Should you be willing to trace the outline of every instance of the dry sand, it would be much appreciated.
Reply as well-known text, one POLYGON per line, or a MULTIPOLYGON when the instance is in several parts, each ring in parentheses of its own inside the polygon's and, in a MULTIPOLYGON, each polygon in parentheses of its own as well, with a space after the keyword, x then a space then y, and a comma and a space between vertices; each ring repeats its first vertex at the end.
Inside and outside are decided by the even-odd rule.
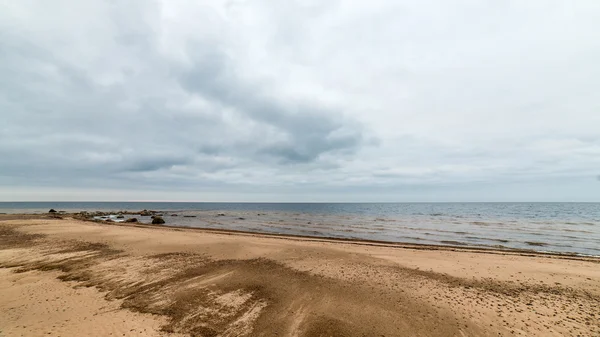
POLYGON ((135 225, 106 224, 66 219, 51 219, 0 215, 0 336, 393 336, 600 336, 600 259, 538 254, 338 241, 135 225))

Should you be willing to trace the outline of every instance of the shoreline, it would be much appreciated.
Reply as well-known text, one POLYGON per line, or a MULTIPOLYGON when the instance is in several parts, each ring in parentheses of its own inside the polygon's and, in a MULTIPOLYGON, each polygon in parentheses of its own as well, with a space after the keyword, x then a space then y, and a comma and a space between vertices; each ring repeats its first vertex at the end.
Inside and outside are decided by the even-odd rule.
POLYGON ((20 292, 28 296, 12 296, 11 302, 0 306, 0 325, 6 334, 44 335, 51 330, 67 336, 97 326, 110 326, 121 334, 133 329, 142 336, 253 336, 276 335, 305 337, 378 335, 391 336, 514 336, 594 335, 600 333, 600 316, 595 313, 600 304, 600 260, 565 256, 441 247, 432 247, 337 240, 140 224, 126 224, 22 215, 0 217, 0 269, 7 277, 0 284, 0 299, 20 292), (53 306, 44 306, 44 312, 29 311, 45 299, 67 304, 65 313, 52 314, 53 306), (71 289, 96 288, 100 293, 87 293, 75 298, 71 289), (54 289, 51 298, 44 297, 47 292, 36 283, 54 289), (109 316, 103 309, 110 303, 115 308, 109 316), (76 331, 66 320, 80 321, 76 331), (90 310, 76 310, 82 306, 90 310))
POLYGON ((418 250, 430 250, 443 251, 468 252, 489 254, 512 255, 538 257, 562 258, 566 259, 581 260, 600 263, 600 256, 571 253, 550 252, 521 249, 507 247, 503 248, 491 247, 484 247, 461 245, 442 245, 419 243, 415 243, 360 239, 302 235, 260 232, 202 227, 176 226, 171 226, 163 224, 154 224, 114 222, 109 222, 97 220, 85 220, 93 222, 119 226, 148 228, 182 229, 203 232, 233 235, 245 235, 261 237, 277 238, 291 240, 323 242, 331 242, 343 244, 352 244, 356 245, 418 250))
MULTIPOLYGON (((528 256, 543 256, 577 260, 583 260, 600 263, 600 255, 591 255, 576 253, 568 253, 506 247, 481 246, 465 245, 414 243, 409 242, 346 238, 322 236, 315 236, 296 234, 275 233, 255 231, 236 230, 232 229, 203 227, 179 226, 163 224, 151 224, 139 222, 131 223, 127 223, 123 221, 116 221, 110 222, 94 219, 85 219, 77 216, 80 213, 58 213, 54 216, 47 213, 16 213, 14 214, 0 214, 0 220, 13 218, 26 219, 29 217, 36 218, 53 219, 58 217, 61 219, 71 219, 117 226, 127 226, 149 228, 184 229, 194 231, 209 232, 236 235, 243 235, 260 236, 287 239, 301 239, 314 241, 331 242, 336 242, 344 244, 371 245, 383 247, 413 249, 418 250, 438 250, 455 251, 476 252, 492 254, 528 256)), ((132 212, 128 211, 121 214, 137 215, 141 212, 132 212)), ((117 214, 121 212, 101 212, 108 214, 117 214)), ((163 211, 152 211, 159 213, 163 211)))

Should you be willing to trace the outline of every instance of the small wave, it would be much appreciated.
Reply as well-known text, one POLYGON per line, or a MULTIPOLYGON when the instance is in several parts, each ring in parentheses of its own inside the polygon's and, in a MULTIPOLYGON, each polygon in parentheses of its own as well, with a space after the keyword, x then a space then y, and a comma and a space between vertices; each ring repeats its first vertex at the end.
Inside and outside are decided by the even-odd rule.
POLYGON ((532 246, 547 246, 547 243, 534 241, 525 241, 526 244, 532 246))
POLYGON ((489 226, 490 224, 485 222, 475 221, 473 222, 471 222, 469 223, 475 225, 480 226, 489 226))
POLYGON ((473 236, 468 236, 465 238, 480 240, 492 241, 496 242, 507 243, 511 241, 504 239, 486 238, 479 237, 473 236))
POLYGON ((439 243, 451 245, 456 245, 467 246, 470 244, 458 241, 448 240, 443 240, 439 243))
POLYGON ((594 232, 582 230, 568 229, 563 229, 560 231, 569 232, 586 233, 592 233, 594 232))

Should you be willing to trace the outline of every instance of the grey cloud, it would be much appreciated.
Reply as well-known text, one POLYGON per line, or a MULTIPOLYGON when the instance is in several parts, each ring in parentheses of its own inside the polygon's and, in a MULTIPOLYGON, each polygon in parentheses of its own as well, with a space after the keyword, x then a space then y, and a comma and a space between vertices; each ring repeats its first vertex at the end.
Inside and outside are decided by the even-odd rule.
POLYGON ((245 117, 253 121, 274 127, 285 135, 285 139, 277 140, 275 144, 265 146, 256 152, 280 157, 285 162, 308 162, 316 160, 323 153, 339 151, 346 151, 351 153, 361 146, 364 131, 360 125, 343 120, 342 116, 339 112, 326 110, 310 104, 293 102, 279 102, 272 98, 267 98, 259 84, 246 83, 235 75, 235 70, 229 64, 229 58, 216 47, 193 45, 193 49, 206 50, 212 48, 211 52, 191 53, 194 60, 193 68, 181 70, 180 81, 183 87, 192 92, 219 103, 228 108, 232 108, 245 117), (345 132, 343 136, 335 134, 341 131, 345 132))
POLYGON ((191 163, 191 159, 183 157, 170 157, 172 156, 164 157, 155 155, 150 158, 145 158, 140 160, 136 160, 126 166, 128 171, 154 171, 162 169, 168 169, 174 166, 179 165, 183 165, 191 163))
POLYGON ((302 1, 272 2, 263 0, 226 5, 168 1, 96 2, 73 2, 68 5, 76 10, 77 17, 62 8, 68 4, 36 0, 7 2, 0 14, 0 159, 0 198, 9 199, 14 191, 36 200, 36 187, 93 198, 98 190, 136 192, 118 194, 137 199, 155 197, 209 200, 212 196, 232 200, 394 200, 428 199, 462 200, 560 197, 571 200, 600 200, 600 190, 591 181, 600 166, 600 143, 596 93, 600 90, 597 36, 599 11, 587 1, 576 2, 569 17, 559 6, 536 0, 504 7, 460 1, 449 5, 440 0, 434 4, 443 10, 433 12, 418 1, 331 2, 308 5, 302 1))

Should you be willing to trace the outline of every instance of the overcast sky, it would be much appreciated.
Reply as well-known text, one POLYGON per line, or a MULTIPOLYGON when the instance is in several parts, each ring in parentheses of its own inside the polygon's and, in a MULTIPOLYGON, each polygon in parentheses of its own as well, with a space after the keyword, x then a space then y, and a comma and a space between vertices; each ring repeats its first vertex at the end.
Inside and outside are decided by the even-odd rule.
POLYGON ((0 200, 332 201, 600 201, 600 0, 556 1, 540 0, 514 1, 378 0, 364 1, 320 0, 122 1, 0 0, 0 200))

